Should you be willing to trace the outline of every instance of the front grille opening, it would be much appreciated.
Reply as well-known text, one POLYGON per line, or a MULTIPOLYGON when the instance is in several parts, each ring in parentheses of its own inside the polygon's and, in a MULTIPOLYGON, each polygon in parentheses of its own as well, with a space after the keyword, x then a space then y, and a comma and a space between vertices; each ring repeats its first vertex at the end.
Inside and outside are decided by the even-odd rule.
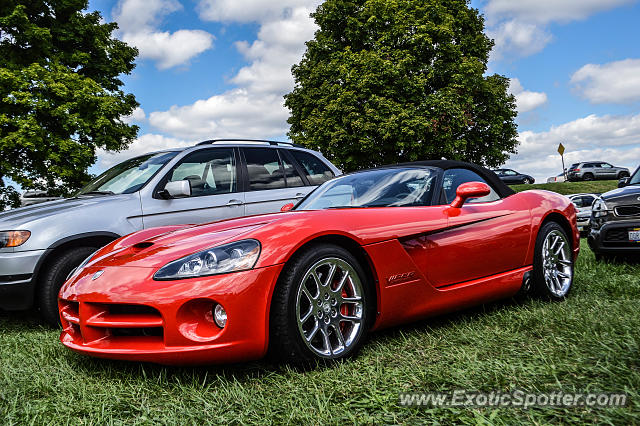
POLYGON ((627 242, 629 241, 628 236, 628 230, 625 228, 618 228, 616 229, 611 229, 607 231, 605 237, 605 241, 616 241, 627 242))
POLYGON ((111 331, 112 336, 117 337, 163 337, 163 327, 148 327, 146 328, 112 328, 111 331))
POLYGON ((640 205, 629 205, 627 206, 620 206, 615 208, 615 211, 616 215, 621 216, 636 216, 640 215, 640 205))
POLYGON ((115 304, 111 304, 109 307, 109 314, 142 314, 161 315, 154 307, 143 305, 137 305, 115 304))

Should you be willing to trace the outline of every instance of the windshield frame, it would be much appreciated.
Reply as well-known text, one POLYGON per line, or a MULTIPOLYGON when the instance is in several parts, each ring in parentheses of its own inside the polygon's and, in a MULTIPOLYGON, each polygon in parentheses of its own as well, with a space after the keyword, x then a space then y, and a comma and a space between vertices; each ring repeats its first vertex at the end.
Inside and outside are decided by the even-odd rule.
MULTIPOLYGON (((169 150, 165 151, 161 151, 149 153, 130 158, 115 165, 105 171, 93 179, 73 195, 74 199, 80 196, 90 196, 96 194, 101 191, 98 190, 99 186, 89 191, 88 188, 115 169, 121 167, 125 164, 142 158, 147 157, 147 160, 159 155, 171 155, 164 164, 163 164, 151 175, 148 178, 141 186, 134 191, 108 194, 105 190, 104 195, 118 195, 134 193, 138 192, 145 188, 166 166, 172 162, 181 151, 179 150, 169 150)), ((113 176, 112 179, 118 176, 128 169, 125 169, 118 174, 113 176)))
POLYGON ((318 191, 338 180, 355 175, 382 170, 388 170, 392 169, 407 170, 413 169, 422 170, 430 170, 434 175, 433 179, 434 189, 431 193, 430 199, 426 201, 424 205, 418 206, 346 206, 323 209, 317 209, 317 211, 336 209, 356 209, 379 208, 412 208, 433 206, 435 200, 439 198, 440 189, 442 174, 442 169, 434 166, 416 165, 393 165, 383 167, 361 170, 336 176, 332 179, 318 186, 295 204, 291 211, 316 211, 314 210, 299 209, 299 207, 318 191))

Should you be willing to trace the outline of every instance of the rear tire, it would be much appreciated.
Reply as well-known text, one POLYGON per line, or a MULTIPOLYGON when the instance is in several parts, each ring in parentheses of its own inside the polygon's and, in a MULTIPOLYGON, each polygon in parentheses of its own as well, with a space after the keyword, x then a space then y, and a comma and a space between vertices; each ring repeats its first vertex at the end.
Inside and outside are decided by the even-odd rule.
POLYGON ((594 175, 590 173, 586 173, 585 175, 584 173, 583 180, 586 181, 593 181, 594 179, 594 175))
POLYGON ((530 180, 532 179, 526 178, 525 178, 523 182, 525 184, 531 184, 534 183, 530 180))
POLYGON ((573 284, 574 272, 573 255, 568 236, 560 225, 555 222, 547 222, 541 228, 536 239, 533 270, 531 286, 532 292, 535 296, 548 300, 561 300, 565 299, 573 284))
POLYGON ((619 173, 617 179, 618 177, 618 180, 628 177, 629 177, 629 173, 624 171, 619 173))
POLYGON ((36 296, 38 309, 43 320, 48 324, 54 327, 59 327, 60 321, 58 307, 58 295, 63 284, 70 273, 74 269, 84 260, 97 249, 94 247, 84 247, 71 248, 49 262, 45 269, 41 273, 36 296))
POLYGON ((339 246, 331 244, 316 244, 295 255, 294 259, 284 269, 277 283, 272 300, 270 318, 270 344, 269 351, 272 358, 292 364, 308 365, 318 361, 332 361, 344 359, 355 355, 362 345, 366 336, 374 302, 367 280, 367 276, 358 261, 350 252, 339 246))

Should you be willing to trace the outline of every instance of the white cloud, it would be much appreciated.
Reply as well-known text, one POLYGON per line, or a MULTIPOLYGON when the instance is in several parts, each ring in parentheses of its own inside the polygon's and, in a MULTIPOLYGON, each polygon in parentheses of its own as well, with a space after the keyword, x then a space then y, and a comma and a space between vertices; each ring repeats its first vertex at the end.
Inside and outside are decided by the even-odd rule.
POLYGON ((562 143, 566 148, 565 157, 565 166, 574 162, 595 160, 608 162, 633 169, 640 163, 640 114, 635 115, 619 116, 604 115, 604 116, 591 115, 557 126, 551 127, 548 131, 542 132, 524 131, 519 134, 519 141, 518 154, 514 156, 507 162, 507 166, 532 175, 539 181, 561 172, 561 159, 557 151, 558 144, 562 143))
POLYGON ((239 42, 235 45, 248 61, 248 65, 242 68, 230 80, 237 87, 222 93, 196 102, 190 105, 174 106, 168 110, 152 112, 149 116, 149 122, 155 129, 179 138, 198 139, 229 137, 269 138, 281 136, 287 132, 288 128, 286 121, 289 114, 284 105, 283 95, 293 89, 294 81, 291 72, 292 65, 299 62, 305 49, 304 42, 312 38, 316 27, 309 15, 312 10, 302 6, 284 13, 274 5, 273 13, 262 23, 256 39, 251 44, 245 41, 239 42))
POLYGON ((124 41, 137 47, 140 52, 140 58, 153 60, 157 62, 157 67, 162 70, 186 63, 194 57, 211 48, 213 43, 213 36, 205 31, 199 30, 179 30, 173 33, 149 31, 130 33, 124 33, 122 37, 124 41))
POLYGON ((286 133, 287 129, 286 121, 288 113, 283 104, 284 100, 281 95, 267 94, 257 96, 245 89, 237 89, 213 96, 205 100, 198 100, 193 104, 179 107, 175 105, 166 111, 151 112, 149 119, 150 124, 160 131, 182 138, 194 139, 231 138, 239 137, 260 138, 274 137, 286 133))
POLYGON ((637 0, 490 0, 485 9, 489 16, 493 16, 497 15, 510 17, 514 17, 542 23, 546 23, 554 21, 563 22, 585 19, 591 15, 599 12, 635 2, 637 0))
POLYGON ((100 170, 107 169, 117 164, 130 158, 152 152, 175 148, 181 148, 193 145, 193 141, 187 141, 173 138, 169 138, 162 135, 154 134, 144 134, 138 138, 131 144, 127 150, 119 152, 109 152, 102 150, 98 150, 97 154, 99 158, 97 166, 100 170))
POLYGON ((522 57, 534 54, 542 50, 553 38, 548 27, 550 23, 565 23, 586 18, 596 13, 635 2, 636 0, 494 0, 489 0, 484 8, 484 12, 487 19, 487 35, 495 40, 495 45, 491 60, 497 60, 510 57, 522 57))
POLYGON ((517 78, 510 79, 510 85, 508 91, 516 97, 516 103, 518 112, 521 113, 528 112, 541 106, 547 102, 547 95, 543 92, 536 92, 525 90, 520 82, 517 78))
POLYGON ((136 107, 133 112, 129 115, 122 117, 122 121, 128 124, 131 124, 135 122, 142 122, 146 119, 146 115, 144 111, 141 107, 136 107))
POLYGON ((593 103, 629 103, 635 101, 640 100, 640 59, 627 59, 602 65, 596 64, 587 64, 573 74, 570 81, 575 85, 575 89, 584 97, 593 103))
POLYGON ((142 59, 148 59, 156 61, 158 69, 165 69, 188 63, 192 58, 209 49, 213 46, 214 36, 205 31, 182 29, 172 33, 159 31, 157 28, 164 17, 171 13, 182 10, 182 5, 176 0, 120 0, 113 11, 114 20, 118 23, 121 30, 120 35, 122 40, 138 48, 142 59))
POLYGON ((323 0, 212 0, 200 0, 198 6, 201 18, 206 20, 224 22, 234 21, 235 22, 262 22, 279 18, 284 14, 295 8, 316 8, 323 0))

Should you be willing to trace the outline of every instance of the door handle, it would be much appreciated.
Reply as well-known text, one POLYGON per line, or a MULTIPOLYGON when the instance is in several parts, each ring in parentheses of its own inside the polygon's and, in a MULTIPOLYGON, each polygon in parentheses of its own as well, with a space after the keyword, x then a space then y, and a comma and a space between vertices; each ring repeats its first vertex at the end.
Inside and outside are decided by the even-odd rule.
POLYGON ((233 199, 226 204, 226 206, 239 206, 244 204, 241 200, 233 199))

